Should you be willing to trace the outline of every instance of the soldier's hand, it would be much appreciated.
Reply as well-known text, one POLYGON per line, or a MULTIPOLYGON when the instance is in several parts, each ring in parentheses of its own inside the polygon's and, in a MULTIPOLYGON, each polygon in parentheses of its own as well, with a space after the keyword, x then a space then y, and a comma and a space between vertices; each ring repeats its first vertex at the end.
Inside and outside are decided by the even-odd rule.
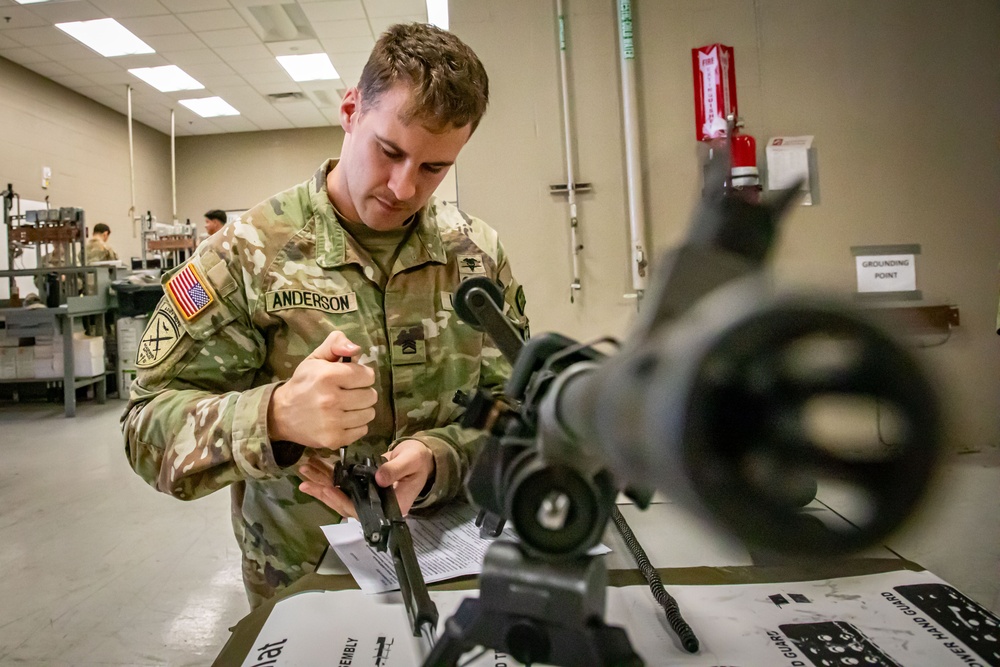
POLYGON ((355 363, 340 363, 342 358, 356 356, 361 350, 342 333, 337 330, 328 336, 295 370, 289 381, 275 389, 268 407, 268 433, 271 441, 286 440, 309 447, 336 449, 354 442, 368 432, 368 423, 374 418, 377 394, 373 386, 375 375, 371 368, 355 363))
POLYGON ((375 479, 379 486, 386 487, 393 485, 398 504, 403 515, 407 514, 413 503, 435 471, 435 462, 431 450, 419 440, 404 440, 384 455, 385 460, 378 468, 375 479))
POLYGON ((350 517, 357 518, 356 509, 348 496, 333 484, 333 468, 321 459, 314 457, 298 468, 303 481, 299 486, 300 491, 318 499, 343 517, 350 517))

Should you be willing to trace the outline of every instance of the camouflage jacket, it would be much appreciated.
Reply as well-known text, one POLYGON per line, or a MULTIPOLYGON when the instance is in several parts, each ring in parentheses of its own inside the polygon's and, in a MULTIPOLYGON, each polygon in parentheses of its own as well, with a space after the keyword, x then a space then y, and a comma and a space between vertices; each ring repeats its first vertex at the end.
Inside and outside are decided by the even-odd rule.
POLYGON ((526 333, 523 292, 513 276, 495 230, 434 198, 422 210, 393 267, 384 291, 379 288, 379 268, 337 221, 324 184, 334 161, 327 161, 311 180, 261 203, 200 245, 189 263, 211 302, 189 320, 182 316, 182 306, 165 296, 152 316, 140 342, 136 363, 139 370, 122 423, 127 453, 134 470, 159 491, 190 500, 232 484, 234 530, 243 552, 244 580, 253 605, 313 569, 326 544, 319 527, 340 520, 331 509, 299 491, 295 464, 283 467, 275 458, 267 432, 267 408, 272 392, 331 331, 340 330, 364 350, 358 361, 375 369, 376 414, 363 441, 385 448, 411 437, 424 442, 433 452, 436 468, 433 486, 413 507, 419 510, 457 495, 480 435, 455 424, 462 411, 452 400, 457 390, 501 387, 511 368, 487 336, 460 321, 452 308, 452 295, 462 279, 485 274, 502 286, 508 318, 526 333))
POLYGON ((91 237, 86 243, 85 250, 85 258, 88 263, 92 262, 114 260, 118 259, 117 253, 114 249, 99 238, 95 237, 91 237))

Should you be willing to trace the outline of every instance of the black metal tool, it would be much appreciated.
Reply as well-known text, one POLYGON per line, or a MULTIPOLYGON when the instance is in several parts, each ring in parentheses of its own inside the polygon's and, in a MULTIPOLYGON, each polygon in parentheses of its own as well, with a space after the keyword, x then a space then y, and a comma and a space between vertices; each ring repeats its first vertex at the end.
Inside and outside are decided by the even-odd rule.
POLYGON ((353 501, 367 543, 381 553, 388 552, 392 557, 404 603, 414 636, 423 638, 429 648, 436 640, 436 629, 439 615, 436 606, 430 597, 417 560, 411 534, 398 504, 393 487, 380 487, 375 479, 380 457, 362 445, 352 445, 341 449, 341 459, 334 468, 333 482, 353 501))

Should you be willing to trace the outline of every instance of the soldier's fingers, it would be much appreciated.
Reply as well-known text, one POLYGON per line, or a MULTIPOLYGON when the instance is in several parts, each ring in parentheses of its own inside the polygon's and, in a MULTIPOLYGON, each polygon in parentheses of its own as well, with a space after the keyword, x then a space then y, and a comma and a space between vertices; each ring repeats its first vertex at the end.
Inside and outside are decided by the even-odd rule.
POLYGON ((299 472, 303 479, 316 484, 325 484, 333 487, 332 475, 332 471, 311 461, 299 467, 299 472))
POLYGON ((340 490, 332 486, 328 486, 311 482, 304 482, 298 487, 302 492, 307 494, 316 498, 335 511, 343 517, 352 517, 356 518, 357 514, 353 504, 347 496, 340 490))
POLYGON ((311 358, 315 358, 333 362, 338 361, 344 357, 352 357, 357 355, 361 351, 360 347, 349 340, 346 335, 339 331, 334 331, 328 335, 324 341, 308 355, 311 358))
POLYGON ((402 442, 390 451, 383 455, 385 460, 379 467, 376 477, 376 482, 381 486, 385 487, 414 475, 418 477, 421 487, 434 469, 433 455, 428 447, 419 441, 410 439, 402 442))
POLYGON ((369 424, 375 418, 376 412, 374 408, 369 407, 357 410, 350 410, 343 413, 341 421, 341 427, 346 429, 355 428, 369 424))
POLYGON ((370 387, 344 390, 337 395, 337 401, 336 405, 343 411, 354 410, 359 410, 373 407, 377 403, 378 397, 376 390, 370 387))
POLYGON ((348 364, 338 364, 327 369, 331 376, 335 378, 337 386, 347 389, 368 388, 372 386, 374 382, 375 376, 373 369, 361 364, 354 363, 348 364))
POLYGON ((367 424, 362 426, 342 430, 339 435, 331 442, 325 446, 331 449, 337 449, 351 444, 367 434, 368 428, 367 424))

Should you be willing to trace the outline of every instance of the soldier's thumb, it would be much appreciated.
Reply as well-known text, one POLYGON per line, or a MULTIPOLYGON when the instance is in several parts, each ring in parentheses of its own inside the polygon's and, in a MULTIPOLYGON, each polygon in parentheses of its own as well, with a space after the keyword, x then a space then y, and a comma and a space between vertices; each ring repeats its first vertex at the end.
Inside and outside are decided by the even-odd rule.
POLYGON ((378 468, 376 475, 376 483, 382 487, 388 487, 395 483, 402 476, 402 462, 398 461, 392 457, 392 452, 389 452, 383 456, 387 459, 378 468))
POLYGON ((360 353, 361 349, 359 346, 352 342, 340 331, 333 331, 327 337, 309 356, 311 358, 321 359, 327 361, 338 361, 342 358, 347 357, 355 357, 360 353))

